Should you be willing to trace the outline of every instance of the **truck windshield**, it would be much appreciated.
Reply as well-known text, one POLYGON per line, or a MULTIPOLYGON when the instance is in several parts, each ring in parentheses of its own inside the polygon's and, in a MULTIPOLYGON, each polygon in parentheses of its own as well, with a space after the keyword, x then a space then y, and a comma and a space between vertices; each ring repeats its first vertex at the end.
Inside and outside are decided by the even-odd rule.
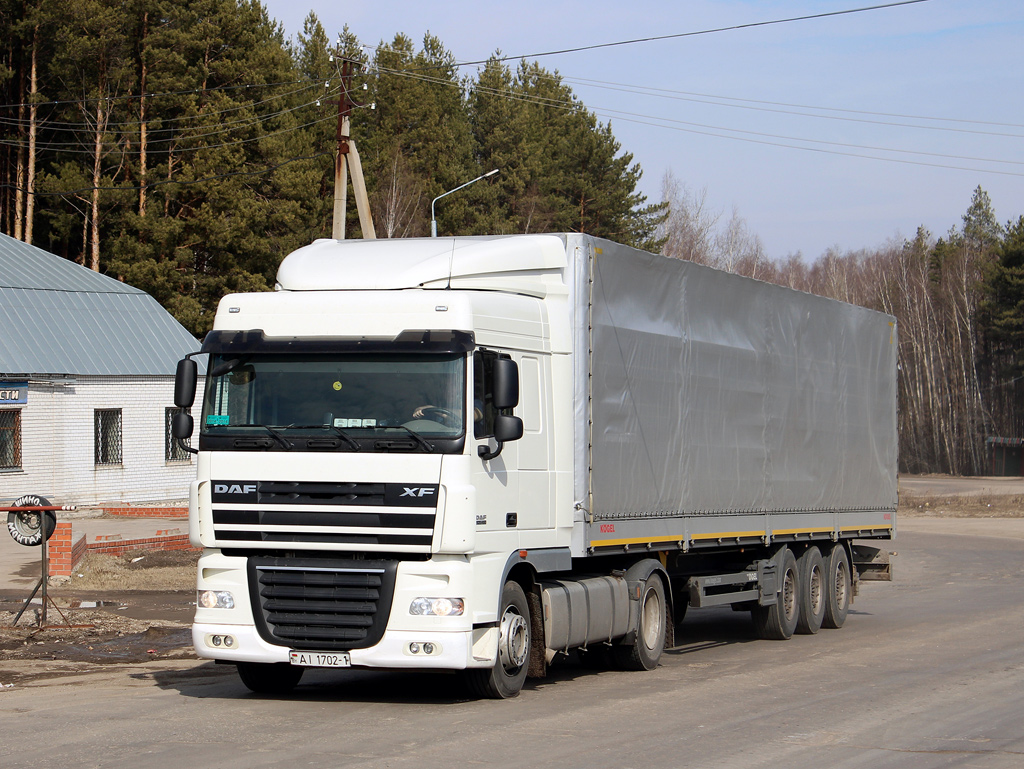
POLYGON ((435 451, 450 453, 461 451, 465 432, 465 356, 456 353, 430 354, 353 354, 345 353, 275 354, 211 355, 201 422, 200 445, 206 449, 377 451, 435 451))

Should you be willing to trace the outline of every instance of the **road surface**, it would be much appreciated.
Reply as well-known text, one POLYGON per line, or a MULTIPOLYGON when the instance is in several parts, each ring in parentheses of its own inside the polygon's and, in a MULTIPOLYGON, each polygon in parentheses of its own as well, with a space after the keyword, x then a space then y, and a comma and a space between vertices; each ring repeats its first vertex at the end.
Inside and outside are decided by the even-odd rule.
POLYGON ((928 518, 901 521, 895 583, 864 583, 845 627, 783 642, 753 641, 749 615, 723 610, 692 611, 679 629, 679 646, 667 652, 659 669, 644 673, 593 671, 567 663, 511 701, 472 701, 454 675, 315 671, 290 697, 272 699, 247 693, 230 667, 180 660, 124 666, 0 662, 0 685, 6 675, 19 683, 0 690, 0 760, 6 769, 57 767, 235 768, 276 767, 503 767, 626 768, 859 769, 965 767, 1020 769, 1024 760, 1024 532, 1015 522, 972 519, 970 534, 935 527, 928 518), (12 677, 65 671, 65 677, 12 677))

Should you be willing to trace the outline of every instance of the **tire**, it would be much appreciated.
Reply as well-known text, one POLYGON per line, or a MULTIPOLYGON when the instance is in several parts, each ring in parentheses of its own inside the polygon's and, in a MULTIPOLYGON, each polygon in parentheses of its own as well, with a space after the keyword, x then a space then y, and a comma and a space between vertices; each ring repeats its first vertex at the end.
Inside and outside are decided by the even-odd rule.
MULTIPOLYGON (((48 540, 53 535, 56 525, 56 515, 52 510, 41 512, 9 512, 7 519, 8 530, 15 541, 24 546, 40 546, 44 540, 43 532, 45 528, 45 539, 48 540)), ((12 506, 50 506, 50 502, 45 498, 34 495, 25 495, 16 500, 12 506)))
POLYGON ((823 559, 817 547, 811 545, 797 561, 798 579, 799 615, 795 633, 807 635, 816 634, 822 625, 827 601, 827 593, 823 559))
POLYGON ((470 669, 465 671, 465 680, 472 693, 479 698, 498 699, 512 698, 519 694, 526 680, 530 661, 532 640, 529 605, 523 589, 518 583, 510 581, 503 586, 500 607, 498 657, 494 666, 488 669, 470 669))
POLYGON ((262 663, 240 662, 237 666, 238 673, 244 685, 254 693, 279 695, 288 693, 298 684, 304 672, 304 668, 286 663, 262 663))
POLYGON ((825 561, 824 570, 826 581, 826 594, 825 609, 822 626, 826 628, 835 629, 841 628, 846 621, 852 596, 852 574, 846 548, 841 544, 835 544, 831 550, 825 561))
POLYGON ((795 631, 799 620, 799 577, 796 558, 788 548, 782 548, 776 558, 779 565, 779 591, 776 603, 768 606, 757 606, 752 612, 757 638, 771 640, 789 640, 795 631))
POLYGON ((638 623, 635 640, 632 645, 617 645, 612 649, 617 665, 624 670, 652 670, 657 667, 665 647, 666 635, 668 631, 669 614, 664 584, 658 574, 653 573, 645 580, 641 593, 638 611, 638 623))

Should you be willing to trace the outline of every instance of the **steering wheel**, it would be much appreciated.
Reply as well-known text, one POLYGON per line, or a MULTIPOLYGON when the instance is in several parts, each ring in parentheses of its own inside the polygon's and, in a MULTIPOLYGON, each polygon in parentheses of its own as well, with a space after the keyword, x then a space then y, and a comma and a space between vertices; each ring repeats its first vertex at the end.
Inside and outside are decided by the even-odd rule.
POLYGON ((455 421, 455 413, 447 409, 434 406, 427 406, 420 409, 419 410, 423 418, 443 424, 452 423, 455 421))

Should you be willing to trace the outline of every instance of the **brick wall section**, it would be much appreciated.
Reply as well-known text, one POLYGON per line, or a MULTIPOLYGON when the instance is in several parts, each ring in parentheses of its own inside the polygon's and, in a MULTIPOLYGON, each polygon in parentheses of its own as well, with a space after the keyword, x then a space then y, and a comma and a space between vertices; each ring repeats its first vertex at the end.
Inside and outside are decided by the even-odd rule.
POLYGON ((128 540, 105 539, 92 543, 87 543, 85 535, 81 535, 76 542, 72 542, 72 523, 58 523, 53 535, 48 542, 49 576, 71 576, 74 568, 87 551, 115 556, 138 550, 194 550, 187 534, 180 534, 128 540))
POLYGON ((163 518, 184 519, 188 518, 188 507, 140 507, 132 506, 130 507, 106 507, 102 508, 103 513, 109 515, 139 517, 156 517, 163 518))
POLYGON ((142 550, 190 550, 194 549, 190 542, 187 534, 176 535, 129 540, 112 540, 89 543, 86 545, 88 552, 119 556, 131 551, 142 550))
POLYGON ((84 534, 76 542, 72 542, 72 523, 57 523, 54 533, 48 542, 48 576, 70 576, 74 567, 86 551, 86 542, 84 534))

